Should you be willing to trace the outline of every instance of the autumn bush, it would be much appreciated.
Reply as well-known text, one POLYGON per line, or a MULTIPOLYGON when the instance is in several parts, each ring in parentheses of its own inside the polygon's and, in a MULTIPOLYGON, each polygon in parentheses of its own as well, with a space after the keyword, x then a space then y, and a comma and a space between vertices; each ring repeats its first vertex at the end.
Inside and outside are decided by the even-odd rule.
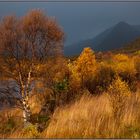
POLYGON ((68 67, 69 66, 70 73, 71 73, 70 77, 71 79, 70 83, 71 85, 75 85, 77 86, 76 89, 80 88, 82 89, 86 88, 90 90, 91 91, 90 87, 92 80, 95 76, 97 69, 97 65, 94 52, 91 48, 87 47, 86 49, 85 47, 81 54, 74 62, 70 63, 69 63, 68 67))
POLYGON ((128 57, 127 55, 123 54, 117 54, 113 56, 113 62, 114 68, 118 74, 122 79, 123 81, 124 79, 125 83, 126 81, 132 91, 136 91, 136 68, 135 70, 134 60, 128 57))
POLYGON ((20 109, 3 109, 5 110, 0 110, 0 123, 1 121, 0 126, 0 138, 5 138, 12 134, 12 133, 18 129, 22 128, 23 127, 22 116, 21 118, 22 114, 22 113, 20 109))
POLYGON ((87 47, 86 49, 85 47, 81 54, 76 60, 74 63, 74 68, 73 66, 74 71, 72 71, 73 75, 78 78, 79 78, 80 81, 83 86, 86 81, 87 80, 93 76, 94 76, 96 69, 96 64, 95 55, 92 49, 87 47))
POLYGON ((61 99, 62 95, 64 97, 65 94, 62 93, 62 91, 65 93, 64 91, 66 91, 64 85, 65 87, 66 83, 65 80, 68 79, 69 73, 69 71, 67 65, 67 61, 61 56, 57 56, 59 57, 51 58, 48 61, 41 65, 39 65, 38 70, 42 72, 41 73, 43 76, 44 77, 37 80, 36 83, 35 87, 36 93, 41 93, 41 95, 37 94, 35 94, 40 96, 36 98, 41 101, 38 102, 41 103, 44 109, 44 106, 46 106, 52 102, 55 102, 55 105, 58 105, 60 101, 61 103, 61 99))
POLYGON ((114 119, 115 118, 116 118, 118 122, 120 120, 124 112, 125 106, 128 98, 130 97, 131 93, 129 88, 126 82, 122 81, 120 77, 116 77, 116 78, 108 88, 107 94, 108 94, 112 108, 113 112, 114 119))
POLYGON ((102 93, 107 90, 108 87, 115 78, 116 74, 116 73, 113 67, 109 64, 105 62, 101 62, 100 64, 99 62, 98 69, 98 70, 96 74, 91 83, 90 87, 92 88, 92 92, 97 94, 98 93, 102 93))
POLYGON ((39 133, 36 126, 31 124, 30 124, 22 130, 22 137, 25 138, 39 138, 39 133))
POLYGON ((137 80, 140 80, 140 56, 139 55, 135 57, 134 56, 134 60, 136 71, 137 74, 136 75, 137 80))

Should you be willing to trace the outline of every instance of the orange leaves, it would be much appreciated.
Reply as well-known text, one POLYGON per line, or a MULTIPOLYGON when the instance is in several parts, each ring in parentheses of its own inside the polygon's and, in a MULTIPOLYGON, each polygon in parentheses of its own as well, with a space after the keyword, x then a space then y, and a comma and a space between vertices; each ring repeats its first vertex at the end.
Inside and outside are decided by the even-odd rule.
POLYGON ((32 10, 23 17, 19 18, 14 16, 8 16, 3 19, 0 24, 0 43, 3 50, 8 51, 8 53, 16 56, 23 55, 22 57, 29 57, 29 55, 32 57, 44 57, 48 55, 48 53, 54 54, 55 49, 54 48, 62 49, 62 46, 64 38, 64 34, 62 30, 59 26, 57 22, 52 18, 47 16, 40 10, 34 9, 36 10, 32 10))
MULTIPOLYGON (((30 68, 33 67, 37 63, 41 63, 49 57, 51 56, 55 56, 59 53, 57 51, 62 52, 62 46, 63 42, 64 34, 62 30, 54 19, 45 15, 41 10, 35 9, 33 10, 32 10, 23 17, 19 18, 14 16, 8 16, 3 19, 0 23, 0 42, 1 46, 0 51, 2 57, 6 56, 3 63, 9 67, 10 65, 5 62, 5 59, 8 59, 8 57, 13 60, 12 63, 17 64, 18 64, 21 70, 23 71, 27 71, 31 69, 35 74, 34 68, 30 68), (26 62, 26 67, 24 67, 25 65, 21 62, 26 62), (27 62, 29 61, 30 63, 27 62)), ((19 71, 19 68, 13 67, 13 68, 15 72, 19 71)))
POLYGON ((63 38, 64 34, 62 30, 58 25, 56 21, 52 18, 47 16, 45 16, 45 14, 40 10, 35 9, 35 10, 30 11, 27 15, 23 17, 22 23, 23 23, 22 27, 24 32, 25 32, 25 34, 32 36, 34 40, 38 35, 44 36, 48 41, 48 42, 51 41, 59 41, 63 40, 63 38))
POLYGON ((26 15, 25 15, 21 21, 22 22, 21 24, 25 33, 28 34, 34 34, 35 32, 43 30, 45 27, 45 25, 47 21, 47 19, 43 12, 40 10, 32 10, 26 15))

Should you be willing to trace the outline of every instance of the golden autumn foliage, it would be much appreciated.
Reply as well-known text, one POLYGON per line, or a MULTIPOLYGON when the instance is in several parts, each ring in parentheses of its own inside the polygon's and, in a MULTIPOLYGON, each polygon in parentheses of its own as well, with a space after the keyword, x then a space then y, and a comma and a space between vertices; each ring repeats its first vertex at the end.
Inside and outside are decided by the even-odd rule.
POLYGON ((88 47, 86 49, 85 47, 83 51, 76 61, 76 66, 77 74, 78 72, 83 80, 90 77, 90 76, 95 74, 96 68, 96 64, 95 55, 92 49, 88 47))
POLYGON ((113 61, 115 66, 114 66, 116 70, 118 73, 122 73, 126 72, 130 74, 131 75, 135 75, 136 71, 134 64, 134 63, 133 59, 130 59, 127 55, 123 54, 118 54, 113 57, 113 61))
POLYGON ((137 75, 137 79, 140 80, 140 55, 139 55, 135 57, 134 58, 134 62, 136 70, 137 75))
POLYGON ((126 82, 127 82, 130 87, 131 90, 135 91, 136 89, 135 81, 136 71, 135 64, 133 59, 128 57, 127 55, 123 54, 116 54, 115 56, 114 54, 113 61, 113 66, 117 74, 126 82))
POLYGON ((72 74, 73 79, 74 79, 78 80, 76 81, 82 84, 87 80, 95 76, 96 70, 96 66, 97 68, 96 64, 95 55, 92 49, 88 47, 86 48, 84 48, 84 49, 80 56, 71 64, 69 64, 69 68, 72 74))
POLYGON ((108 93, 110 101, 113 111, 114 118, 115 116, 118 120, 120 118, 123 113, 128 97, 130 97, 131 93, 129 88, 127 84, 128 83, 124 83, 126 82, 122 81, 120 77, 117 77, 112 83, 109 87, 108 89, 108 93))
POLYGON ((67 64, 69 65, 68 66, 70 73, 70 84, 72 85, 76 85, 74 86, 80 87, 81 83, 81 79, 79 73, 77 71, 75 62, 71 62, 67 64))
POLYGON ((127 55, 123 54, 117 54, 112 58, 116 61, 121 62, 128 61, 129 59, 129 57, 127 55))
POLYGON ((116 71, 114 70, 113 66, 109 64, 106 62, 102 62, 98 64, 98 70, 96 74, 92 84, 91 86, 93 87, 93 91, 99 93, 101 93, 107 90, 108 87, 114 79, 116 75, 116 71))

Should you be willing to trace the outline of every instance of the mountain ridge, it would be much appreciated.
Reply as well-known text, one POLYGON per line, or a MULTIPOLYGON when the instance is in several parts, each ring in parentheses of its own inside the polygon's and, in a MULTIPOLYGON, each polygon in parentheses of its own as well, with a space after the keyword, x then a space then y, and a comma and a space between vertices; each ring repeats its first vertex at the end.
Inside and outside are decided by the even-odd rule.
POLYGON ((75 55, 80 54, 84 47, 90 47, 95 51, 107 51, 116 49, 120 48, 129 43, 133 41, 137 38, 140 37, 140 25, 131 25, 123 21, 121 21, 115 25, 105 30, 93 38, 81 41, 68 46, 63 49, 65 49, 64 51, 65 55, 75 55))

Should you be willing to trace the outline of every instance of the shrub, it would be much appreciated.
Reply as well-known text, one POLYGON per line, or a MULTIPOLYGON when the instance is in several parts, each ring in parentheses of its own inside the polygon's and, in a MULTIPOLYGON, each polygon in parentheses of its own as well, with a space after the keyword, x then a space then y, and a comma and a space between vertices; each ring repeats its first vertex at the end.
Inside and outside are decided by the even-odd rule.
POLYGON ((127 127, 126 125, 124 131, 122 135, 120 135, 120 138, 129 138, 127 137, 135 139, 140 138, 140 130, 139 126, 132 125, 128 125, 127 127))
POLYGON ((7 133, 11 133, 12 130, 16 127, 16 123, 14 119, 15 118, 10 117, 10 119, 9 117, 7 121, 2 123, 0 126, 0 133, 7 134, 7 133))
POLYGON ((135 66, 137 73, 136 75, 138 76, 136 76, 139 81, 140 79, 140 57, 139 56, 135 56, 137 57, 134 57, 135 66))
POLYGON ((129 61, 129 57, 127 55, 123 54, 116 54, 113 58, 116 62, 120 62, 129 61))
POLYGON ((38 138, 39 137, 39 133, 36 126, 31 124, 28 125, 28 126, 24 128, 23 133, 23 137, 28 138, 38 138))
POLYGON ((81 84, 81 81, 79 73, 78 74, 77 70, 76 66, 77 68, 75 61, 73 62, 68 63, 68 66, 70 75, 69 80, 71 87, 73 87, 75 89, 80 88, 81 84))
POLYGON ((36 125, 36 128, 38 132, 42 132, 47 126, 49 123, 50 117, 48 115, 38 114, 33 114, 32 113, 30 122, 34 125, 36 125))
POLYGON ((114 118, 117 118, 117 120, 121 119, 126 103, 127 100, 130 95, 130 93, 131 93, 129 88, 126 82, 122 81, 121 78, 117 77, 112 83, 109 87, 108 89, 108 93, 110 101, 112 108, 114 118))
POLYGON ((64 78, 64 79, 60 81, 55 83, 54 88, 54 93, 52 98, 56 99, 55 100, 56 105, 66 104, 64 103, 66 103, 68 98, 68 93, 67 95, 69 88, 69 82, 67 78, 64 78))
MULTIPOLYGON (((40 94, 38 98, 39 100, 39 97, 42 104, 42 106, 40 110, 40 113, 47 115, 52 115, 53 112, 56 106, 60 104, 61 100, 63 104, 63 102, 66 102, 65 97, 66 97, 69 86, 69 72, 67 64, 67 61, 62 57, 55 57, 57 58, 53 58, 48 61, 45 64, 42 69, 45 71, 44 77, 42 81, 43 85, 44 91, 41 96, 40 94), (43 95, 45 96, 42 96, 43 95)), ((42 90, 42 87, 41 88, 42 90)))
POLYGON ((122 79, 123 81, 127 82, 127 83, 132 91, 135 91, 136 89, 136 71, 133 59, 129 59, 129 57, 127 55, 123 54, 118 54, 114 56, 113 59, 113 64, 114 68, 118 74, 122 79))
POLYGON ((91 89, 89 90, 93 92, 91 93, 101 93, 107 90, 108 86, 110 85, 113 80, 114 79, 115 79, 116 72, 115 71, 111 66, 111 65, 108 64, 104 62, 101 62, 98 68, 97 74, 96 75, 92 81, 90 85, 89 83, 90 87, 90 88, 87 89, 91 89))
POLYGON ((1 110, 0 113, 0 123, 1 121, 0 126, 0 134, 8 135, 14 131, 16 129, 21 127, 22 125, 22 117, 20 117, 22 112, 20 111, 22 110, 16 109, 3 109, 5 110, 1 110))
POLYGON ((69 90, 68 89, 68 79, 63 79, 64 80, 57 82, 54 86, 54 90, 57 92, 61 92, 69 90))

